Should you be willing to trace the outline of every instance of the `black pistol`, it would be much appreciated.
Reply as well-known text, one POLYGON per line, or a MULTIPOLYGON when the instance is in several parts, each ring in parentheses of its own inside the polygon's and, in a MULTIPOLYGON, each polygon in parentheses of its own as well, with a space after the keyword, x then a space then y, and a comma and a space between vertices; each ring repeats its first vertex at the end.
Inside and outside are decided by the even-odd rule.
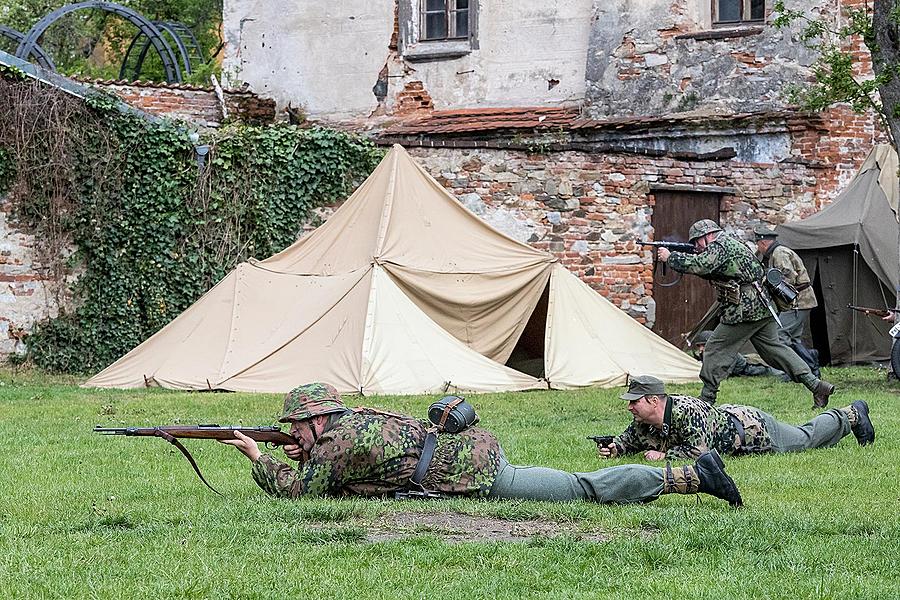
POLYGON ((614 443, 614 436, 606 435, 604 436, 587 436, 587 439, 592 440, 596 443, 598 447, 608 447, 614 443))

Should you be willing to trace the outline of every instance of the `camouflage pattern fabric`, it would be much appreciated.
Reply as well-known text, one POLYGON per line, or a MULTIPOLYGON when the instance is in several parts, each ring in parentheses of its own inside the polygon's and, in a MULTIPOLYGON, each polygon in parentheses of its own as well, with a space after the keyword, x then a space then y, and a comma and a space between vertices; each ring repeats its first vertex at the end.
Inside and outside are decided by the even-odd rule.
POLYGON ((613 438, 619 455, 628 454, 649 450, 664 452, 667 459, 694 459, 704 452, 715 448, 720 454, 753 453, 771 451, 771 440, 768 435, 761 411, 752 407, 725 405, 717 408, 696 397, 669 395, 661 428, 633 421, 622 434, 613 438), (730 415, 737 417, 744 427, 745 437, 742 442, 738 437, 738 431, 730 415))
POLYGON ((818 305, 813 288, 810 285, 810 278, 802 260, 796 252, 776 242, 775 247, 770 256, 769 266, 779 269, 783 274, 786 281, 796 289, 805 288, 799 291, 798 296, 793 305, 797 309, 812 309, 818 305))
POLYGON ((299 386, 290 391, 285 397, 283 413, 279 420, 284 423, 305 420, 318 415, 342 412, 347 410, 341 399, 340 395, 334 387, 329 384, 316 382, 299 386))
MULTIPOLYGON (((358 409, 339 417, 317 440, 311 451, 309 460, 295 469, 266 453, 254 463, 251 474, 258 485, 269 494, 280 497, 361 495, 366 496, 381 496, 405 489, 420 457, 429 423, 409 416, 384 413, 369 409, 358 409)), ((458 434, 439 433, 433 459, 422 484, 427 490, 450 494, 483 497, 489 493, 499 469, 503 453, 494 435, 483 429, 472 427, 458 434)))
POLYGON ((720 313, 720 321, 727 324, 756 321, 771 315, 752 283, 762 281, 764 270, 752 251, 736 238, 722 233, 699 254, 690 254, 679 252, 672 252, 668 260, 669 266, 678 272, 694 274, 706 279, 717 282, 728 282, 735 281, 740 284, 739 301, 735 304, 723 304, 720 313))

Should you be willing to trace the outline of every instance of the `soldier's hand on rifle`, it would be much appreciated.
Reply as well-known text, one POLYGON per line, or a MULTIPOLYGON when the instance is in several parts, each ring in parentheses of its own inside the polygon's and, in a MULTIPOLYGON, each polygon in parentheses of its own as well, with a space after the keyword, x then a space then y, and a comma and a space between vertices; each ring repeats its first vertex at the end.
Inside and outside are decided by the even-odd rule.
POLYGON ((284 453, 287 457, 295 461, 304 462, 308 459, 308 454, 301 445, 291 444, 283 446, 284 453))
POLYGON ((671 253, 669 249, 664 247, 660 247, 657 251, 657 256, 659 261, 663 262, 667 262, 668 259, 671 253))
POLYGON ((653 450, 649 450, 644 453, 645 459, 651 461, 657 461, 664 460, 666 456, 665 453, 653 450))
POLYGON ((882 320, 889 322, 894 322, 896 318, 896 313, 892 312, 888 312, 888 314, 882 317, 882 320))
POLYGON ((262 454, 256 441, 238 431, 234 431, 235 439, 218 440, 222 443, 233 446, 250 459, 250 461, 255 463, 262 454))

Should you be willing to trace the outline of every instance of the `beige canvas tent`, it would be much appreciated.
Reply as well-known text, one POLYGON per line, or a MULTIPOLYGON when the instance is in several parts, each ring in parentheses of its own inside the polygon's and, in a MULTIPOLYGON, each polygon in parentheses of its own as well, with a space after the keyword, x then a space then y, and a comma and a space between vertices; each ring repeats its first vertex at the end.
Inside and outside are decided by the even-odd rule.
POLYGON ((332 382, 342 393, 385 394, 439 393, 447 388, 473 392, 621 385, 629 373, 651 374, 671 383, 697 380, 699 364, 623 313, 556 262, 555 257, 505 236, 472 214, 410 158, 401 147, 395 146, 373 173, 323 226, 283 251, 263 261, 243 263, 170 324, 87 382, 87 386, 124 388, 157 385, 169 388, 283 392, 304 381, 332 382), (509 365, 537 365, 530 375, 509 365))

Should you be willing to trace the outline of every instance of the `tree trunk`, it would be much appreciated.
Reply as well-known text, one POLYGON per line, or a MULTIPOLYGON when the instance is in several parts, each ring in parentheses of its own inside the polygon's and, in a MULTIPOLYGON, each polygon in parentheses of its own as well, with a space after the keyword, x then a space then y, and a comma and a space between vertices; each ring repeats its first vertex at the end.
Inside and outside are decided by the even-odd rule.
POLYGON ((883 107, 882 111, 889 125, 889 135, 893 146, 897 149, 897 140, 900 140, 900 79, 896 74, 896 67, 900 62, 900 39, 898 35, 897 25, 891 20, 891 12, 897 0, 874 0, 873 23, 873 32, 876 44, 876 48, 870 48, 873 60, 873 68, 879 76, 886 72, 895 73, 879 89, 883 107))

